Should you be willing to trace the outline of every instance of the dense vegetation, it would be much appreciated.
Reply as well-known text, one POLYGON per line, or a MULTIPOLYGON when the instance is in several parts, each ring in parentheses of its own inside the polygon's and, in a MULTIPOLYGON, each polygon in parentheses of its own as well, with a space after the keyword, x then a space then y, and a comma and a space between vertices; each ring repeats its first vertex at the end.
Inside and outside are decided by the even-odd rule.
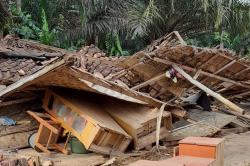
POLYGON ((0 6, 0 19, 2 30, 6 33, 13 33, 17 34, 23 38, 37 40, 43 43, 69 49, 76 49, 84 44, 94 44, 101 48, 106 50, 110 55, 128 55, 143 48, 154 40, 174 30, 178 30, 188 43, 200 46, 208 46, 210 47, 220 45, 234 50, 241 55, 247 55, 250 51, 250 0, 194 0, 190 1, 184 0, 121 0, 25 0, 5 1, 0 6), (3 9, 4 4, 7 10, 3 9))

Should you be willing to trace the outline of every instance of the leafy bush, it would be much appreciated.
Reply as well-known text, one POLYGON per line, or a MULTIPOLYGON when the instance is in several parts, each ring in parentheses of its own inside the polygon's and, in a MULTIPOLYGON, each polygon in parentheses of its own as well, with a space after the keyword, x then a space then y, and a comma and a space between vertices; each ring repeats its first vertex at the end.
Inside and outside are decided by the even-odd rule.
POLYGON ((120 56, 129 55, 129 52, 127 51, 123 51, 121 45, 121 43, 119 37, 117 33, 110 33, 106 35, 105 46, 107 51, 109 55, 114 56, 120 56))
POLYGON ((38 35, 40 31, 40 29, 33 21, 31 15, 16 9, 18 8, 16 6, 14 3, 10 3, 10 7, 9 9, 12 15, 12 17, 11 21, 7 24, 7 28, 9 29, 9 32, 13 34, 17 34, 23 38, 28 39, 32 39, 36 40, 38 39, 38 35))
POLYGON ((239 35, 233 36, 228 33, 229 32, 223 31, 221 33, 217 32, 215 32, 211 34, 207 35, 209 34, 202 35, 198 37, 189 39, 187 41, 188 44, 194 45, 202 47, 214 47, 219 45, 223 45, 223 47, 233 50, 238 54, 242 56, 250 56, 250 33, 247 33, 243 35, 239 35))
POLYGON ((39 34, 39 41, 44 44, 51 45, 53 44, 55 40, 56 34, 57 33, 55 29, 54 29, 51 31, 50 32, 49 27, 46 16, 44 9, 42 9, 42 29, 40 33, 39 34))

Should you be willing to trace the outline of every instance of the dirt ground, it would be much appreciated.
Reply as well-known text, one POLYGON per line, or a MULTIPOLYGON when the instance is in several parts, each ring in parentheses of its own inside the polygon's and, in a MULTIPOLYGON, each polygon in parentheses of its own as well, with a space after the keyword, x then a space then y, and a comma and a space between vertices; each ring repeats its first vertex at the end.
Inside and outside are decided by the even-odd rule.
MULTIPOLYGON (((230 134, 226 136, 224 136, 225 140, 225 151, 224 149, 225 155, 225 162, 224 166, 250 166, 250 131, 247 132, 239 134, 230 134)), ((162 160, 166 159, 170 157, 169 155, 164 155, 164 152, 160 155, 156 155, 156 151, 154 154, 150 153, 146 153, 148 154, 141 156, 143 157, 133 157, 127 158, 123 160, 118 160, 119 164, 115 163, 114 165, 126 165, 129 163, 136 161, 140 159, 155 160, 162 160)), ((170 153, 172 152, 166 152, 165 154, 170 153)))
POLYGON ((250 166, 250 130, 249 132, 238 134, 231 134, 226 136, 225 139, 225 166, 250 166))
MULTIPOLYGON (((238 134, 230 134, 224 137, 225 139, 225 166, 250 166, 250 130, 249 132, 238 134)), ((51 158, 46 156, 45 154, 35 152, 34 149, 27 149, 19 150, 18 153, 13 154, 24 156, 22 155, 33 156, 40 156, 40 159, 45 160, 51 160, 57 166, 64 166, 69 165, 76 166, 74 165, 85 166, 89 166, 98 165, 103 163, 109 158, 105 158, 101 155, 93 153, 82 155, 75 154, 67 156, 57 153, 51 158)), ((172 150, 168 149, 161 149, 161 153, 154 151, 149 152, 143 151, 139 153, 136 153, 129 157, 125 156, 115 160, 115 162, 111 165, 118 166, 122 166, 127 165, 141 159, 152 160, 163 160, 171 157, 172 150)))

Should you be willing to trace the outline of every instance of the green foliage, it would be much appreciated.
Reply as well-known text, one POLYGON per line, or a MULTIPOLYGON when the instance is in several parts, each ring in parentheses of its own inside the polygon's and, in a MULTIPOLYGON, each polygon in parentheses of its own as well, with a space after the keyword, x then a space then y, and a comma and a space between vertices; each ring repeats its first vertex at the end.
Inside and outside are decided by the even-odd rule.
MULTIPOLYGON (((154 40, 162 36, 175 30, 179 31, 181 35, 189 39, 190 43, 205 46, 214 46, 222 43, 225 47, 235 49, 238 53, 243 48, 247 51, 247 43, 250 31, 250 3, 237 0, 194 0, 192 1, 182 0, 122 0, 31 0, 22 0, 22 10, 32 15, 33 23, 41 28, 39 35, 34 35, 34 38, 40 39, 44 43, 51 44, 68 49, 74 49, 78 48, 78 43, 83 43, 87 45, 94 44, 104 49, 112 55, 124 55, 123 49, 128 50, 131 54, 143 48, 154 40)), ((26 27, 18 28, 27 33, 21 33, 30 38, 30 34, 37 34, 36 32, 32 32, 26 27)))
POLYGON ((17 9, 15 5, 16 4, 10 3, 10 11, 12 15, 12 19, 9 23, 8 26, 10 33, 18 34, 19 35, 23 38, 28 39, 38 39, 38 34, 40 31, 40 29, 36 25, 32 19, 31 15, 21 11, 17 10, 17 9))
POLYGON ((109 55, 114 56, 124 56, 129 54, 129 52, 127 51, 123 51, 122 48, 119 37, 117 33, 110 33, 106 35, 105 44, 106 49, 109 55))
POLYGON ((250 41, 249 34, 248 37, 244 37, 247 36, 246 34, 241 36, 240 35, 234 36, 230 35, 228 32, 222 31, 221 33, 217 32, 215 32, 211 34, 206 34, 192 39, 188 39, 186 43, 190 44, 203 47, 214 47, 220 45, 221 45, 226 48, 236 51, 239 54, 249 54, 250 46, 250 41))
POLYGON ((8 11, 4 5, 2 1, 0 1, 0 30, 4 30, 3 29, 8 21, 10 17, 10 15, 8 11))
POLYGON ((47 21, 46 16, 44 9, 42 9, 42 28, 40 33, 39 34, 39 41, 44 44, 51 45, 54 43, 56 34, 56 30, 54 29, 51 31, 49 30, 49 26, 47 21))

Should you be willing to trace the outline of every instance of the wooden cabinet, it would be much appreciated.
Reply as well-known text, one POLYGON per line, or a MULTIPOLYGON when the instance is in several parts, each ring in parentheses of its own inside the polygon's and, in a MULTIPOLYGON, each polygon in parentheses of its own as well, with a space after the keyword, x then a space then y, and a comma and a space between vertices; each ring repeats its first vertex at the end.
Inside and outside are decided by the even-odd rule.
POLYGON ((179 155, 182 156, 191 156, 195 157, 206 158, 215 159, 214 165, 219 166, 223 166, 224 164, 224 139, 218 138, 198 137, 187 137, 179 142, 179 155))
POLYGON ((99 104, 96 103, 94 98, 91 97, 84 93, 69 90, 57 91, 46 90, 43 102, 43 107, 46 111, 60 122, 63 128, 70 132, 80 140, 84 145, 87 149, 96 152, 106 154, 116 153, 120 153, 124 152, 131 141, 131 137, 114 121, 110 115, 101 108, 99 104))
MULTIPOLYGON (((150 107, 143 105, 128 102, 109 98, 104 99, 106 100, 101 100, 103 101, 102 106, 115 120, 127 133, 131 135, 133 139, 134 147, 137 151, 141 149, 156 142, 156 131, 157 117, 159 114, 159 109, 150 107)), ((163 114, 160 132, 160 139, 163 139, 167 137, 171 128, 172 122, 171 117, 171 113, 164 110, 163 114)))

